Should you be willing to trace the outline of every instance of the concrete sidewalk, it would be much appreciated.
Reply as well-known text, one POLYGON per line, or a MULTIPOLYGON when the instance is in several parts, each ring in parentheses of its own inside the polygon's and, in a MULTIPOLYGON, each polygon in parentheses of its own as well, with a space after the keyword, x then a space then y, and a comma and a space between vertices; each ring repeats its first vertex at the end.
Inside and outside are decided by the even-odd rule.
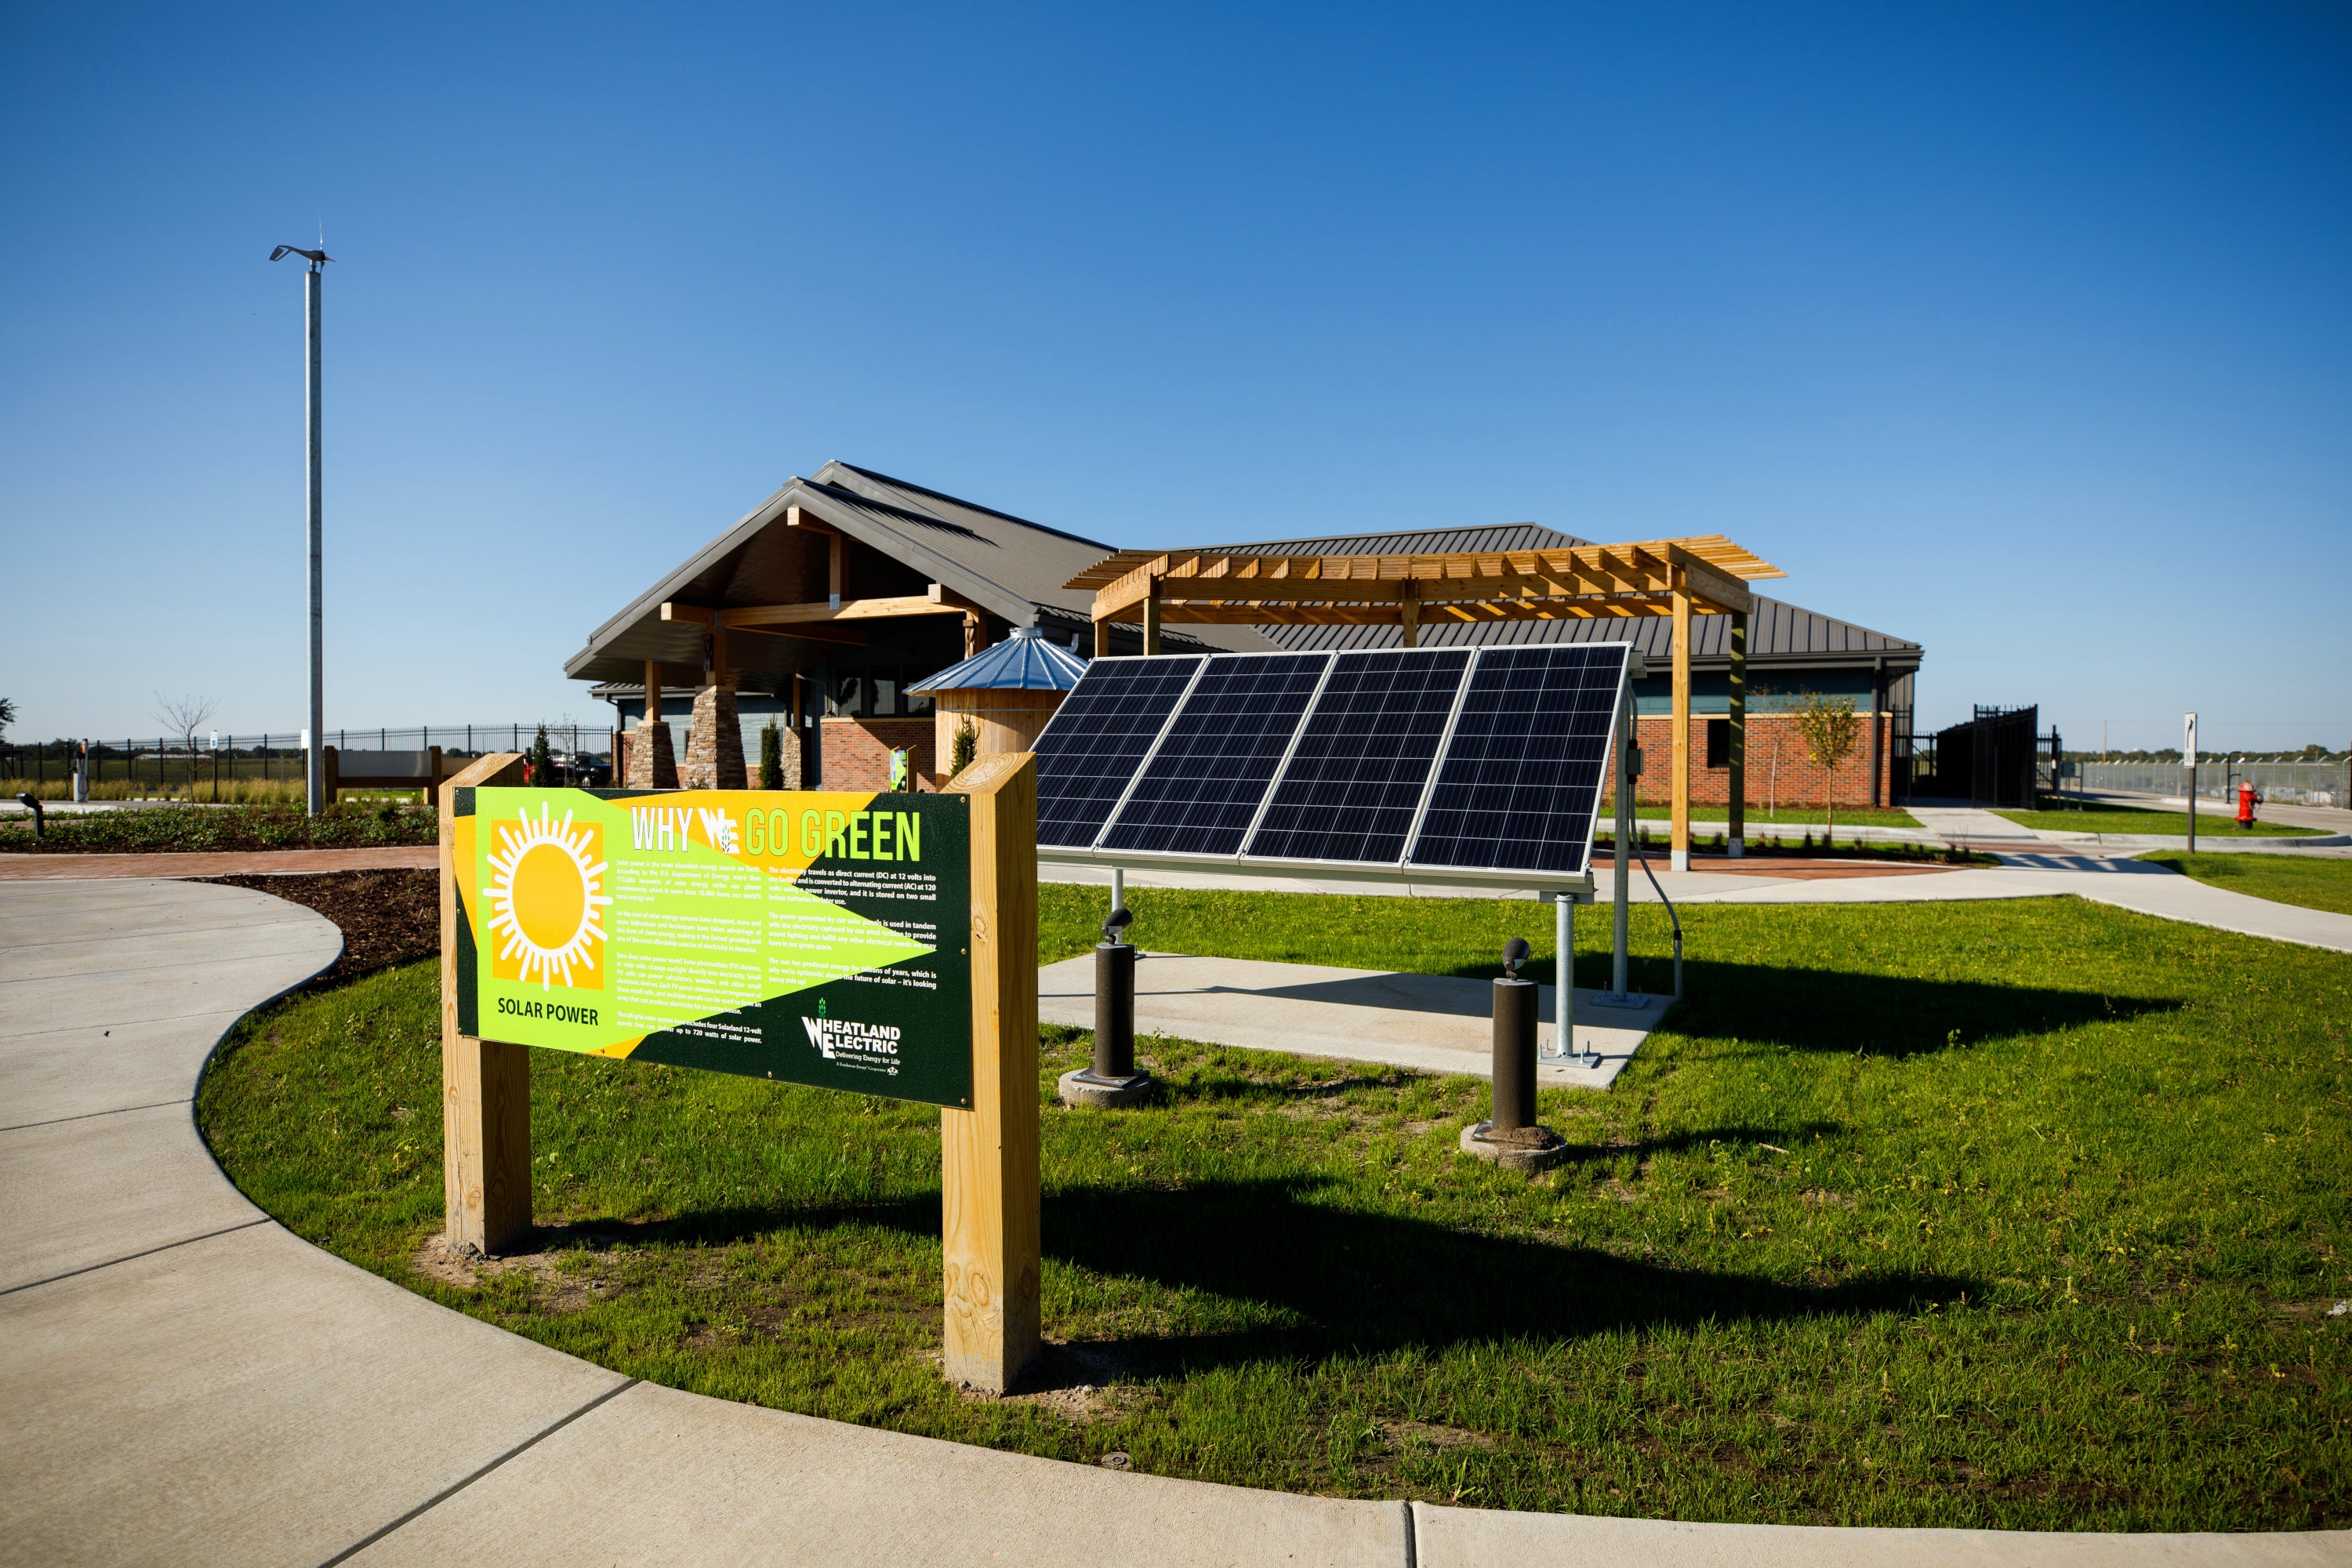
POLYGON ((236 1016, 333 963, 339 935, 312 913, 245 889, 182 882, 88 880, 0 886, 0 1175, 10 1200, 0 1223, 0 1552, 24 1563, 705 1563, 1345 1564, 1460 1565, 1602 1560, 1628 1564, 2081 1565, 2352 1563, 2352 1535, 2071 1535, 1792 1529, 1514 1514, 1260 1492, 1031 1458, 734 1405, 636 1382, 445 1310, 299 1241, 237 1194, 202 1149, 189 1110, 199 1066, 236 1016))

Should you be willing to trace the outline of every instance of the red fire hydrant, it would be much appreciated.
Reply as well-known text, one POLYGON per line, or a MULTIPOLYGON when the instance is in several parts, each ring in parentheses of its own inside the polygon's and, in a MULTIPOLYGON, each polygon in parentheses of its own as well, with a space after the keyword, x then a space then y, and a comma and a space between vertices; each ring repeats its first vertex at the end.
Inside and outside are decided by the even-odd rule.
POLYGON ((2254 787, 2250 781, 2242 780, 2240 784, 2236 817, 2241 827, 2250 827, 2255 824, 2255 808, 2258 799, 2254 787))

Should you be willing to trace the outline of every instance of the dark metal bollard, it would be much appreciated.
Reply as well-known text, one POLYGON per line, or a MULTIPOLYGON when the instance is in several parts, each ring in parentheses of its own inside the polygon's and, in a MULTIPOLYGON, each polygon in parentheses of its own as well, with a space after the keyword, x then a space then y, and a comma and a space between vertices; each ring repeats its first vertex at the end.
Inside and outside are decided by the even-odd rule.
POLYGON ((1105 941, 1096 947, 1096 1018, 1092 1074, 1098 1079, 1124 1079, 1134 1075, 1134 1012, 1136 947, 1124 943, 1105 941))
POLYGON ((1116 909, 1103 925, 1105 940, 1096 947, 1096 1028, 1093 1058, 1088 1067, 1063 1074, 1058 1082, 1059 1097, 1067 1105, 1114 1108, 1138 1104, 1151 1096, 1153 1080, 1135 1068, 1134 1037, 1136 948, 1118 940, 1133 919, 1123 906, 1116 909))
POLYGON ((1536 1125, 1536 1086, 1538 986, 1535 982, 1508 977, 1493 982, 1493 1090, 1491 1129, 1497 1133, 1514 1131, 1536 1125))

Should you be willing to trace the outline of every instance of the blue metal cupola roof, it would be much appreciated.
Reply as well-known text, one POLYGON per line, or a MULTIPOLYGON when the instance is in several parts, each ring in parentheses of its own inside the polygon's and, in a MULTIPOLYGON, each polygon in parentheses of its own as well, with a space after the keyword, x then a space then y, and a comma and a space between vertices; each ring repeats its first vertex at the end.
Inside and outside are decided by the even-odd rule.
POLYGON ((1046 638, 1037 627, 1013 628, 1008 639, 906 689, 911 693, 925 694, 956 690, 990 689, 1069 690, 1085 672, 1086 662, 1046 638))

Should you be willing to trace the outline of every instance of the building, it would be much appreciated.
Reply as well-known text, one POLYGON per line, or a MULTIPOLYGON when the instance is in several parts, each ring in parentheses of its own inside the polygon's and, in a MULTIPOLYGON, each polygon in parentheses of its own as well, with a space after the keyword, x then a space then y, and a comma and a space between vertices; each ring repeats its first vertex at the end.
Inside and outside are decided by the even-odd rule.
MULTIPOLYGON (((721 783, 729 755, 758 754, 747 732, 772 721, 784 731, 787 787, 871 788, 888 776, 889 752, 905 748, 929 788, 941 769, 929 700, 908 688, 1028 626, 1081 657, 1090 651, 1092 593, 1062 586, 1117 547, 835 461, 807 479, 795 478, 594 631, 565 668, 617 708, 616 777, 643 782, 721 783), (652 689, 669 735, 656 746, 635 736, 652 689), (647 765, 656 749, 686 760, 671 782, 647 765)), ((1900 795, 1921 646, 1759 595, 1749 630, 1748 799, 1817 802, 1830 787, 1841 804, 1883 804, 1900 795), (1854 755, 1827 781, 1806 760, 1782 710, 1802 690, 1847 697, 1872 720, 1854 755)), ((1643 750, 1654 757, 1670 752, 1669 618, 1429 626, 1421 644, 1632 639, 1656 671, 1636 688, 1643 750)), ((1230 552, 1356 554, 1519 549, 1589 542, 1532 523, 1293 539, 1212 547, 1230 552)), ((1700 616, 1693 625, 1693 800, 1719 803, 1727 798, 1728 673, 1724 617, 1700 616)), ((1266 650, 1396 646, 1395 626, 1186 626, 1163 632, 1162 651, 1266 650)), ((1113 626, 1111 652, 1140 653, 1139 627, 1113 626)), ((1643 798, 1664 797, 1663 767, 1643 798)))

